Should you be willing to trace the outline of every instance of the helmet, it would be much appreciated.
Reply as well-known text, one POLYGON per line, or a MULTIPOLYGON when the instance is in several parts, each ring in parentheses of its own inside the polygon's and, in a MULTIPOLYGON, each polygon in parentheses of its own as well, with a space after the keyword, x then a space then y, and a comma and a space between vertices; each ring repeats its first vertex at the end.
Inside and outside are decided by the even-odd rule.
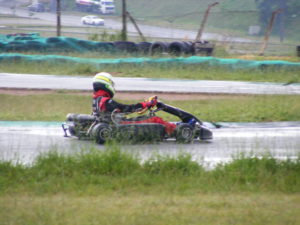
POLYGON ((94 92, 101 90, 105 91, 109 93, 110 97, 113 97, 115 93, 114 84, 111 74, 104 72, 100 72, 95 75, 93 79, 93 86, 94 92))

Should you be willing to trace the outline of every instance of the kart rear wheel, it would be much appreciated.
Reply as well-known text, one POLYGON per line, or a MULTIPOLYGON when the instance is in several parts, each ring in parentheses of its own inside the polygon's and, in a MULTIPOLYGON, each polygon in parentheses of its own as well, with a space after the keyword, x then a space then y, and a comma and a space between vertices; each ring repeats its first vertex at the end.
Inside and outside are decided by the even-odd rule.
POLYGON ((194 129, 191 125, 187 124, 181 124, 177 126, 176 131, 176 141, 179 143, 189 143, 193 141, 195 133, 194 134, 194 129))
POLYGON ((113 133, 112 129, 109 125, 105 124, 98 124, 100 125, 96 126, 94 132, 93 130, 93 135, 96 143, 99 144, 103 144, 107 141, 112 139, 113 133))

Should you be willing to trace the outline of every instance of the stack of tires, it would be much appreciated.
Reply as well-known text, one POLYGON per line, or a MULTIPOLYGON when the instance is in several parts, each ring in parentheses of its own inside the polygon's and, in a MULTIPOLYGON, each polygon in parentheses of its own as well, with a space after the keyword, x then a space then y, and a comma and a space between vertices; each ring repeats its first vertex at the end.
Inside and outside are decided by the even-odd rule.
POLYGON ((169 50, 169 45, 171 45, 167 42, 161 42, 160 41, 152 43, 149 49, 149 54, 152 55, 156 55, 167 54, 169 50))
POLYGON ((176 56, 185 55, 193 55, 195 54, 193 44, 192 42, 180 41, 175 41, 177 42, 172 42, 169 46, 169 54, 172 55, 176 56))
POLYGON ((148 54, 152 43, 148 42, 142 42, 136 43, 128 41, 115 41, 117 42, 113 42, 113 44, 115 48, 116 52, 130 53, 130 54, 134 53, 143 54, 148 54))
POLYGON ((162 42, 158 41, 151 44, 149 51, 150 56, 151 55, 159 55, 166 54, 174 56, 194 55, 197 54, 205 55, 209 56, 213 54, 214 46, 214 45, 208 42, 198 42, 194 43, 189 41, 177 41, 169 43, 170 42, 162 42))

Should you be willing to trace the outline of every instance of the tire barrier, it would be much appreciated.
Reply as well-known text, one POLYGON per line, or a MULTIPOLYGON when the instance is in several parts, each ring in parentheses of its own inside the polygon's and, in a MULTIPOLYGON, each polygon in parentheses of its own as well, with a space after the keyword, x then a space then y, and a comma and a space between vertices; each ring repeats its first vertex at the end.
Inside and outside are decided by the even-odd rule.
POLYGON ((20 40, 20 41, 27 40, 34 40, 34 38, 30 37, 17 37, 13 40, 17 40, 15 41, 20 40))
POLYGON ((151 42, 141 42, 137 44, 138 52, 141 54, 145 54, 145 55, 149 53, 150 49, 150 48, 152 44, 151 42))
POLYGON ((78 39, 74 38, 66 37, 55 37, 43 38, 36 35, 32 35, 26 36, 23 33, 22 36, 14 35, 10 35, 0 36, 0 52, 25 52, 29 51, 46 52, 86 52, 93 51, 114 53, 118 51, 116 50, 130 52, 130 53, 139 51, 136 44, 132 42, 98 42, 78 39))
POLYGON ((95 50, 97 51, 110 53, 114 53, 116 52, 116 48, 114 43, 112 42, 99 42, 95 44, 95 50))
POLYGON ((6 46, 5 44, 3 50, 8 52, 23 51, 24 51, 28 48, 26 48, 27 46, 22 43, 24 42, 17 41, 13 41, 8 44, 6 46))
POLYGON ((195 54, 200 55, 204 55, 209 56, 213 55, 214 46, 215 45, 207 41, 199 41, 194 43, 193 42, 193 47, 195 51, 195 54))
POLYGON ((191 42, 175 41, 177 42, 173 42, 169 45, 168 52, 171 55, 177 56, 184 55, 193 54, 193 49, 192 44, 191 42))
POLYGON ((27 45, 28 51, 45 52, 48 50, 48 45, 42 42, 36 41, 26 41, 26 45, 25 43, 26 47, 27 45))
POLYGON ((82 40, 80 40, 77 42, 77 46, 78 44, 79 48, 84 49, 90 51, 94 51, 96 46, 94 42, 82 40))
POLYGON ((39 33, 13 33, 15 34, 0 35, 0 42, 3 41, 16 40, 20 39, 18 40, 27 40, 29 38, 34 38, 32 39, 39 37, 40 37, 39 33))
POLYGON ((162 42, 159 41, 152 43, 150 47, 150 52, 149 50, 150 55, 159 55, 168 53, 169 45, 171 45, 167 42, 162 42))
POLYGON ((59 37, 51 37, 46 39, 46 43, 58 43, 63 41, 63 39, 59 37))
POLYGON ((138 50, 137 44, 133 43, 135 42, 125 41, 118 41, 114 42, 115 47, 117 51, 122 52, 132 53, 136 53, 138 50))
POLYGON ((164 55, 168 54, 174 56, 202 54, 202 55, 211 56, 213 52, 214 45, 205 41, 193 43, 188 41, 177 41, 169 43, 170 42, 157 41, 152 43, 150 42, 142 42, 136 43, 128 41, 100 42, 84 40, 68 37, 54 37, 44 38, 35 33, 26 35, 22 32, 21 34, 5 35, 6 36, 0 35, 0 52, 24 52, 28 51, 47 52, 88 52, 92 51, 110 53, 128 53, 133 54, 137 53, 143 55, 164 55))
POLYGON ((5 48, 6 45, 0 42, 0 52, 3 52, 5 48))

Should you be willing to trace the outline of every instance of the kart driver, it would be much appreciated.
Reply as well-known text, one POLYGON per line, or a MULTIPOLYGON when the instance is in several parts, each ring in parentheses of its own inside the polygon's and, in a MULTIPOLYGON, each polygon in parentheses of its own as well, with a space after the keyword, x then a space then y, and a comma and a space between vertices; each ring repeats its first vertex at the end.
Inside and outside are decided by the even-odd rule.
MULTIPOLYGON (((131 113, 139 111, 146 108, 151 108, 157 104, 157 100, 153 99, 150 101, 141 102, 136 104, 123 104, 116 102, 113 98, 115 92, 113 78, 109 73, 104 72, 100 72, 95 75, 93 79, 93 113, 107 112, 111 113, 116 109, 121 112, 126 113, 131 113)), ((165 126, 165 130, 168 135, 172 134, 176 128, 176 124, 171 123, 166 121, 159 117, 154 116, 144 120, 134 121, 127 121, 125 120, 121 122, 122 124, 141 123, 157 123, 161 124, 165 126)))

